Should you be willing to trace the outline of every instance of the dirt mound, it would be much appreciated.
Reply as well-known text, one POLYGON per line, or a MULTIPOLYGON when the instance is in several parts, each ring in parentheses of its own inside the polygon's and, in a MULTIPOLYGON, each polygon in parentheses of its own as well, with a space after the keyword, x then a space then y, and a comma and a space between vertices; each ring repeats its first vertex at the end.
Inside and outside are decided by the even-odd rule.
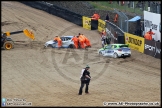
POLYGON ((18 2, 12 2, 2 1, 2 23, 3 21, 2 31, 15 31, 25 29, 32 29, 35 35, 36 40, 32 41, 28 38, 22 34, 11 35, 11 38, 15 41, 24 41, 22 42, 16 42, 15 48, 11 50, 2 50, 2 63, 1 61, 2 69, 2 97, 7 98, 25 98, 27 102, 32 102, 32 106, 103 106, 103 101, 110 102, 160 102, 160 60, 138 52, 136 51, 132 51, 132 57, 124 59, 122 58, 117 59, 109 58, 102 57, 98 56, 97 51, 101 46, 100 38, 97 31, 92 31, 86 30, 65 20, 36 9, 26 6, 18 2), (53 49, 51 48, 43 49, 43 44, 47 41, 53 39, 54 36, 59 35, 75 35, 81 32, 86 35, 90 39, 93 47, 87 50, 71 49, 53 49), (83 94, 82 96, 77 96, 80 85, 80 81, 79 78, 81 69, 85 67, 88 64, 90 66, 90 70, 92 78, 89 89, 90 94, 88 95, 83 94), (6 24, 3 22, 10 22, 10 24, 6 24))

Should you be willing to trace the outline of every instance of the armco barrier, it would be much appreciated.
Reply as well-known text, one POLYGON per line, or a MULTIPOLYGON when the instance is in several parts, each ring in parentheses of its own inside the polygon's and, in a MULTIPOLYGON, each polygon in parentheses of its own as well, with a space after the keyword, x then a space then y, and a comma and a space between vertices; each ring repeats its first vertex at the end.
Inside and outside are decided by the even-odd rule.
POLYGON ((62 18, 77 25, 82 26, 82 16, 73 12, 67 10, 57 6, 51 4, 46 2, 40 1, 19 1, 24 4, 32 7, 38 9, 42 10, 54 15, 62 18))
POLYGON ((62 9, 56 6, 52 6, 54 7, 50 7, 50 11, 51 9, 50 13, 54 15, 62 18, 68 21, 78 25, 81 26, 82 26, 82 16, 78 14, 72 12, 64 9, 62 9))
POLYGON ((49 7, 54 5, 51 4, 48 4, 44 2, 38 1, 31 1, 33 2, 25 1, 18 1, 20 2, 31 7, 41 10, 45 11, 49 13, 50 9, 49 7))
POLYGON ((153 56, 153 57, 161 59, 161 42, 151 41, 153 40, 147 40, 145 39, 144 49, 144 53, 148 55, 153 56))
MULTIPOLYGON (((83 22, 84 23, 82 20, 82 15, 77 14, 73 12, 58 6, 56 6, 52 4, 46 2, 40 1, 30 1, 32 2, 28 1, 19 1, 22 3, 29 6, 37 9, 42 10, 54 15, 62 18, 77 25, 82 26, 83 26, 83 22)), ((90 28, 91 26, 90 30, 97 30, 98 28, 98 21, 92 20, 91 20, 90 24, 91 24, 90 28)), ((91 19, 90 17, 89 19, 91 19)))
POLYGON ((125 33, 125 44, 129 44, 130 48, 138 51, 142 53, 144 53, 144 49, 145 39, 142 37, 137 36, 129 33, 125 33))

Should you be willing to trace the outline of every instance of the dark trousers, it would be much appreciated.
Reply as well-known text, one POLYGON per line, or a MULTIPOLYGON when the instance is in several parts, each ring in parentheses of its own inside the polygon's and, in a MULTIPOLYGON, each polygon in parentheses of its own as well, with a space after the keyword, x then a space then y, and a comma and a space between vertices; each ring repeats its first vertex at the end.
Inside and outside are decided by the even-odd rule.
POLYGON ((111 38, 106 38, 106 43, 109 44, 110 44, 111 40, 111 38))
POLYGON ((82 94, 83 88, 86 83, 85 93, 88 93, 88 88, 90 81, 91 80, 87 81, 81 81, 81 85, 79 90, 79 94, 82 94))
POLYGON ((104 40, 104 44, 106 45, 106 39, 102 39, 104 40))

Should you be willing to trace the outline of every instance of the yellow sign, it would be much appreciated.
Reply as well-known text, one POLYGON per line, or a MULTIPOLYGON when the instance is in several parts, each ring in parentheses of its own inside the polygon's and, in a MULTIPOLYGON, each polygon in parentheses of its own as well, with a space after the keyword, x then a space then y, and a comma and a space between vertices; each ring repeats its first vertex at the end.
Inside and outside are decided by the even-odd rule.
POLYGON ((83 24, 83 28, 90 30, 91 30, 91 18, 83 16, 82 19, 83 24))
POLYGON ((125 44, 129 44, 129 46, 130 48, 138 51, 142 53, 144 53, 144 43, 145 39, 141 37, 128 33, 124 33, 125 40, 125 44))
POLYGON ((104 20, 98 19, 98 31, 101 32, 103 31, 101 30, 105 30, 106 24, 106 22, 104 20))

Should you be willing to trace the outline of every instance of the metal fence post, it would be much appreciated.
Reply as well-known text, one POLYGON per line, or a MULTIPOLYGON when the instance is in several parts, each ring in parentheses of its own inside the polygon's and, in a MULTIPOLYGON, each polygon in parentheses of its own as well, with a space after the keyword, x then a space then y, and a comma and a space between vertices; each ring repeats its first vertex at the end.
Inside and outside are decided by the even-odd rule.
POLYGON ((119 26, 124 32, 128 32, 128 17, 122 12, 120 12, 115 9, 114 10, 119 16, 119 26), (127 21, 126 23, 124 22, 127 21))
POLYGON ((125 15, 126 20, 125 21, 127 25, 126 26, 126 31, 124 32, 128 32, 128 18, 125 13, 121 12, 123 15, 124 17, 125 15))

